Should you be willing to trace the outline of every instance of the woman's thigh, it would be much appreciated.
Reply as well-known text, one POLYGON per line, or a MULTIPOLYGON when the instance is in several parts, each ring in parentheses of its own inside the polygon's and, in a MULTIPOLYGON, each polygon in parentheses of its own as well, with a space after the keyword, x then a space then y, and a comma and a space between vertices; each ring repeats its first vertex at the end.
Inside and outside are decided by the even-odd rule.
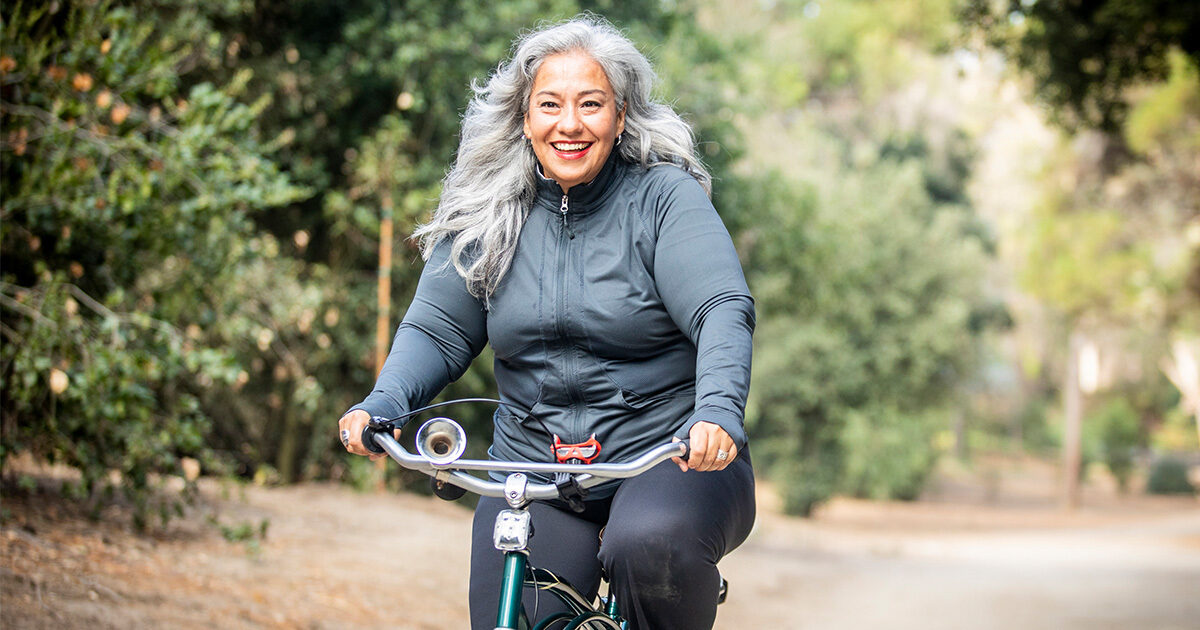
POLYGON ((752 526, 755 514, 753 472, 748 458, 740 458, 721 472, 681 472, 673 462, 667 462, 638 477, 624 481, 615 495, 599 555, 614 584, 614 592, 632 628, 685 628, 692 630, 711 627, 715 617, 719 576, 715 563, 745 540, 752 526))
POLYGON ((614 498, 605 535, 606 542, 610 535, 655 536, 664 539, 686 540, 699 546, 702 557, 710 563, 716 563, 721 557, 741 544, 749 533, 755 519, 754 477, 748 454, 740 457, 723 471, 706 472, 682 471, 672 462, 664 462, 642 475, 623 481, 614 498))

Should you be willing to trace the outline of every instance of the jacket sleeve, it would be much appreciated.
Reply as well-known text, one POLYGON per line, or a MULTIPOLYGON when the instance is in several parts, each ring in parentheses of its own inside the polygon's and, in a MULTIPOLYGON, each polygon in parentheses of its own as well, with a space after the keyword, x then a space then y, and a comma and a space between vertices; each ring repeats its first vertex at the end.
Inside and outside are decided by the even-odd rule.
POLYGON ((696 346, 696 401, 693 413, 675 435, 684 439, 695 422, 707 421, 721 426, 733 439, 739 450, 744 448, 747 440, 743 424, 745 406, 749 388, 752 352, 752 335, 755 324, 754 305, 729 233, 702 188, 692 177, 685 175, 667 188, 659 200, 654 266, 656 285, 664 304, 675 323, 696 346))
POLYGON ((428 403, 447 385, 460 377, 487 343, 486 312, 483 303, 468 292, 463 278, 447 263, 451 244, 447 239, 438 244, 423 270, 413 300, 396 332, 392 347, 372 391, 362 402, 350 409, 363 409, 373 416, 395 417, 428 403))

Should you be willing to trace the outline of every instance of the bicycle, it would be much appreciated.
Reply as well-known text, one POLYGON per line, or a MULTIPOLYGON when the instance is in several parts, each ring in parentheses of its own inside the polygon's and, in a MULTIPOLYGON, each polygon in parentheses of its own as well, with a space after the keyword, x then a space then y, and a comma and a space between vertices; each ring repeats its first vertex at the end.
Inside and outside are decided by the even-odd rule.
MULTIPOLYGON (((437 416, 422 424, 415 437, 416 454, 411 453, 394 438, 393 433, 402 420, 437 407, 470 402, 505 403, 489 399, 459 399, 427 406, 392 419, 373 416, 363 433, 363 443, 369 450, 386 454, 403 467, 429 475, 436 495, 447 500, 455 500, 468 491, 484 496, 503 498, 510 507, 497 515, 493 532, 493 546, 505 556, 495 630, 548 630, 553 624, 565 622, 563 630, 583 629, 624 630, 627 626, 614 599, 611 580, 607 592, 590 601, 576 588, 550 571, 531 566, 528 561, 528 543, 532 533, 532 521, 528 506, 535 500, 560 499, 570 504, 580 500, 588 489, 608 480, 634 477, 673 457, 688 458, 688 441, 663 444, 650 449, 637 458, 623 463, 556 463, 461 459, 466 447, 466 433, 455 420, 437 416), (526 585, 555 595, 569 610, 551 614, 531 625, 522 605, 522 592, 526 585), (466 471, 508 473, 504 483, 474 476, 466 471), (530 481, 527 472, 555 476, 555 483, 530 481)), ((717 603, 725 602, 728 584, 722 577, 717 603)))

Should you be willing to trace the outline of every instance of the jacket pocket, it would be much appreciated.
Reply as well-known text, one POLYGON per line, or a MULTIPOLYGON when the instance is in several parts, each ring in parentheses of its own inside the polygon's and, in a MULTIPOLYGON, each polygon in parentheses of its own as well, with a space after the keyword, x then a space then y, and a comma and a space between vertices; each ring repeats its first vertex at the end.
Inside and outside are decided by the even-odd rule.
POLYGON ((695 391, 694 386, 688 386, 674 391, 650 396, 646 396, 625 388, 619 388, 619 394, 622 405, 628 409, 634 411, 643 410, 656 404, 686 396, 694 397, 695 391))

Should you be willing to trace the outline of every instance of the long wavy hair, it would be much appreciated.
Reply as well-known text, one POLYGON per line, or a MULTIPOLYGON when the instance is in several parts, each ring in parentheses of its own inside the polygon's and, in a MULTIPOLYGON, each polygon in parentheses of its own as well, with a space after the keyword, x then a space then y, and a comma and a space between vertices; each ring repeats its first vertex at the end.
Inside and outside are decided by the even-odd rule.
POLYGON ((544 60, 553 55, 577 51, 589 54, 603 69, 615 93, 616 102, 625 113, 624 135, 615 149, 624 160, 647 167, 664 163, 677 165, 695 177, 706 191, 711 191, 711 177, 696 154, 692 129, 667 105, 653 101, 651 91, 657 79, 651 64, 624 35, 602 18, 586 15, 525 33, 513 43, 514 55, 498 67, 484 86, 472 83, 474 94, 463 119, 457 159, 444 181, 440 202, 430 221, 414 231, 426 261, 441 240, 452 238, 450 260, 474 296, 488 299, 511 266, 518 238, 536 194, 537 160, 531 146, 523 140, 523 125, 535 76, 544 60))

